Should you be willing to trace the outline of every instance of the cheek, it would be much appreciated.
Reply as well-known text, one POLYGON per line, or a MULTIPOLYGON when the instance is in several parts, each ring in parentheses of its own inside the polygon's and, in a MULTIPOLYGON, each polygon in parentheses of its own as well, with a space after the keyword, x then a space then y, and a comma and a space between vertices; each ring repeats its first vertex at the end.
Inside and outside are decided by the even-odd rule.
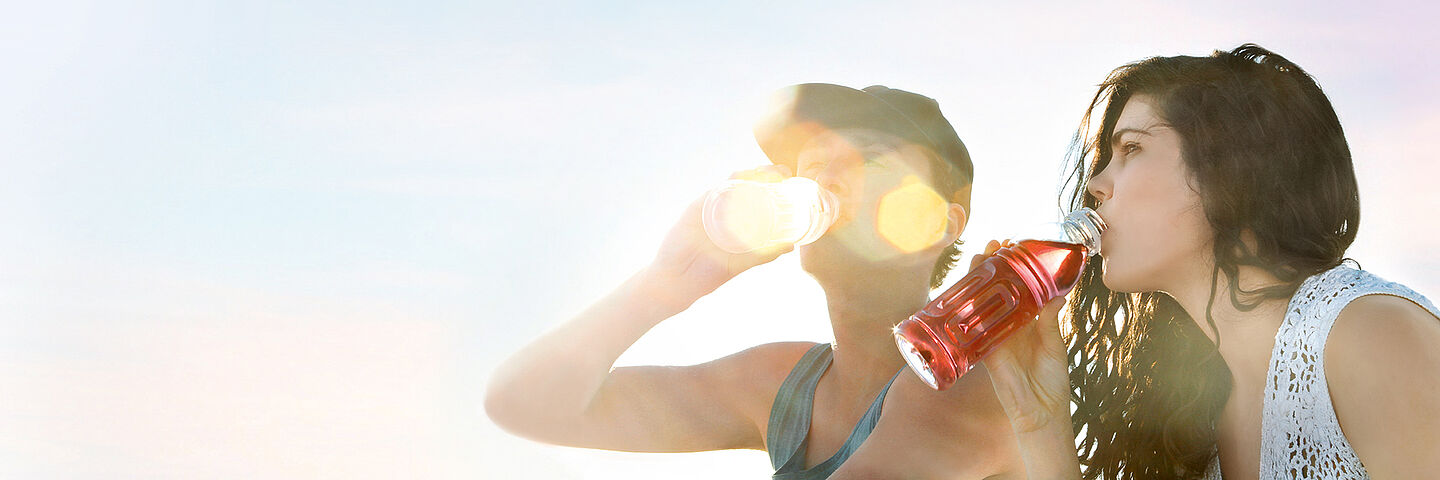
POLYGON ((1108 239, 1111 243, 1105 246, 1104 267, 1104 282, 1111 290, 1127 292, 1161 290, 1166 279, 1188 269, 1187 265, 1208 254, 1210 229, 1198 197, 1182 183, 1161 181, 1135 183, 1129 191, 1132 195, 1121 200, 1125 202, 1124 209, 1117 209, 1116 227, 1108 239))
POLYGON ((856 256, 872 261, 892 260, 905 254, 914 253, 930 246, 939 238, 925 235, 939 232, 943 235, 945 216, 943 200, 935 201, 918 193, 932 190, 915 180, 908 182, 890 172, 883 171, 865 176, 852 185, 850 203, 842 206, 841 219, 821 240, 829 239, 835 246, 846 249, 856 256), (932 210, 936 215, 923 214, 932 210))
POLYGON ((1170 273, 1186 270, 1185 266, 1204 254, 1208 229, 1204 228, 1203 217, 1197 219, 1186 215, 1158 216, 1148 220, 1140 218, 1128 228, 1115 237, 1111 246, 1107 246, 1104 252, 1106 282, 1113 290, 1128 291, 1155 290, 1161 288, 1153 282, 1170 276, 1170 273))
POLYGON ((840 216, 837 222, 837 226, 848 224, 858 216, 862 216, 867 202, 866 195, 867 186, 862 176, 852 168, 846 168, 842 165, 832 165, 831 167, 815 176, 815 180, 823 187, 829 190, 836 195, 840 203, 840 216))
POLYGON ((1158 226, 1149 234, 1158 237, 1154 243, 1172 256, 1191 258, 1202 253, 1203 246, 1208 245, 1211 235, 1211 230, 1199 195, 1182 179, 1173 179, 1156 186, 1167 191, 1164 200, 1157 202, 1156 217, 1152 219, 1152 224, 1158 226))

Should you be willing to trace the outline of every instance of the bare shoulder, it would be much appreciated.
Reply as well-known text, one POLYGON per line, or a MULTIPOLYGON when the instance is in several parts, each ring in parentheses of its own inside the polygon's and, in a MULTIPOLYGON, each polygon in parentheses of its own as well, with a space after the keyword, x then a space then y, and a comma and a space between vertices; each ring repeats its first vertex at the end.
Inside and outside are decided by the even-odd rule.
POLYGON ((1324 367, 1332 403, 1345 435, 1372 475, 1376 477, 1396 476, 1403 477, 1440 468, 1440 460, 1433 459, 1430 450, 1440 442, 1440 369, 1440 320, 1418 305, 1404 298, 1387 295, 1367 295, 1351 302, 1339 314, 1326 343, 1324 367))
POLYGON ((1009 433, 1010 427, 1009 420, 994 393, 987 372, 982 365, 978 365, 975 369, 961 377, 951 388, 939 392, 931 388, 910 371, 905 371, 900 374, 885 401, 882 416, 891 415, 897 417, 920 417, 926 421, 941 424, 950 429, 961 428, 970 433, 979 433, 997 430, 1009 433), (942 414, 937 416, 929 416, 935 413, 942 414))
POLYGON ((812 342, 775 342, 752 347, 701 365, 716 375, 729 376, 751 383, 768 383, 772 381, 778 386, 793 367, 809 349, 818 344, 812 342))
MULTIPOLYGON (((1390 295, 1376 294, 1361 297, 1350 302, 1339 314, 1328 338, 1325 349, 1327 378, 1342 382, 1348 379, 1369 377, 1387 370, 1409 371, 1425 365, 1440 367, 1440 320, 1422 307, 1404 298, 1390 295)), ((1440 378, 1430 374, 1431 379, 1440 378)))
POLYGON ((988 374, 982 365, 963 376, 950 388, 944 391, 935 391, 908 370, 900 373, 884 402, 881 417, 866 447, 874 446, 885 449, 892 462, 925 468, 912 473, 918 478, 985 478, 1023 472, 1023 465, 1009 420, 994 393, 988 374))
POLYGON ((768 422, 769 410, 781 385, 792 369, 805 353, 817 343, 811 342, 777 342, 755 346, 698 366, 713 385, 722 386, 723 390, 716 393, 732 398, 734 404, 763 427, 764 422, 768 422))

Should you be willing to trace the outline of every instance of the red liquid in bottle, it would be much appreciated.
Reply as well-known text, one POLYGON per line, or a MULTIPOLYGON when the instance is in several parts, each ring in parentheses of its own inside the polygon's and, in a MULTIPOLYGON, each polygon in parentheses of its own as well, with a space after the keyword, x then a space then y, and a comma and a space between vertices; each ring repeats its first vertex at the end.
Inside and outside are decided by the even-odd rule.
POLYGON ((1003 247, 919 311, 895 327, 896 341, 909 364, 925 381, 938 390, 946 389, 1015 331, 1036 318, 1041 307, 1053 299, 1067 294, 1077 281, 1089 254, 1082 245, 1052 241, 1023 240, 1016 244, 1003 247))

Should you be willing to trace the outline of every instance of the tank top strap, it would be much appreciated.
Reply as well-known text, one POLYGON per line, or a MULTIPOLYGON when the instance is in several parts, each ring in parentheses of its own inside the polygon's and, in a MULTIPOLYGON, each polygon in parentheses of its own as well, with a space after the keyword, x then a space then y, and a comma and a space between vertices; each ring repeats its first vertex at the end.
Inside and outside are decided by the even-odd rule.
POLYGON ((842 449, 848 452, 852 452, 862 444, 877 424, 880 416, 885 398, 894 381, 906 370, 902 369, 897 372, 879 393, 863 417, 857 424, 846 444, 842 449))
POLYGON ((901 368, 877 395, 870 406, 840 448, 827 459, 809 468, 803 468, 803 459, 807 450, 807 442, 802 440, 794 455, 772 475, 772 480, 822 480, 827 478, 837 470, 866 440, 877 424, 881 413, 884 400, 892 383, 905 370, 901 368))
POLYGON ((792 460, 808 435, 815 392, 819 380, 833 360, 831 344, 821 343, 810 348, 797 363, 780 387, 773 402, 767 428, 766 438, 767 448, 773 467, 778 470, 792 460))

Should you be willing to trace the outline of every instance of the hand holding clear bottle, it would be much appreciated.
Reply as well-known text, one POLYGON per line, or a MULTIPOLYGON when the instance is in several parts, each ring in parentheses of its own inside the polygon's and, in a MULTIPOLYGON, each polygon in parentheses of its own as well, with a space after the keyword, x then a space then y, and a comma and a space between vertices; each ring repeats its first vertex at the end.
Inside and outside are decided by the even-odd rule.
POLYGON ((732 253, 742 253, 788 245, 795 246, 808 244, 822 236, 837 219, 839 214, 839 201, 836 195, 823 188, 812 179, 803 177, 791 177, 776 181, 761 181, 733 178, 707 193, 701 217, 707 234, 719 248, 732 253))
MULTIPOLYGON (((773 244, 741 253, 733 253, 718 246, 707 234, 704 224, 704 206, 711 192, 707 192, 688 206, 679 220, 667 235, 647 272, 655 281, 664 286, 662 295, 658 300, 682 308, 714 290, 740 273, 754 266, 770 262, 793 249, 793 244, 773 244)), ((731 180, 779 182, 792 176, 789 168, 781 165, 769 165, 758 168, 737 172, 731 176, 731 180)))

